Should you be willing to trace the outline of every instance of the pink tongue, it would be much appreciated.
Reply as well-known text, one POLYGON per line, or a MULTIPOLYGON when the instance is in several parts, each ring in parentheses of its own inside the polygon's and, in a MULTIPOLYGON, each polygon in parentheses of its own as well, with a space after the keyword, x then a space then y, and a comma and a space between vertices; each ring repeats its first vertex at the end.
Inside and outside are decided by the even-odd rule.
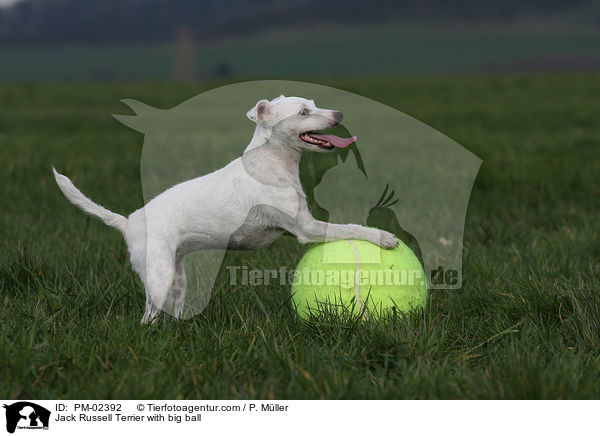
POLYGON ((349 138, 342 138, 335 135, 329 134, 310 134, 310 136, 320 140, 326 141, 330 143, 336 147, 344 148, 348 146, 357 140, 356 136, 349 138))

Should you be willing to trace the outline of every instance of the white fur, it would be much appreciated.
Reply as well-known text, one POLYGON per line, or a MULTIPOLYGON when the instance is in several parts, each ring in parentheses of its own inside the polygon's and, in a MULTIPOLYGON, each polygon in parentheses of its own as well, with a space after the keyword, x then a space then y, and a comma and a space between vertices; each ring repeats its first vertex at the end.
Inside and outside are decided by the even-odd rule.
POLYGON ((299 177, 299 163, 302 151, 328 151, 300 140, 298 136, 303 132, 328 128, 337 124, 335 111, 317 108, 312 100, 281 96, 271 101, 262 100, 246 114, 257 125, 253 137, 242 156, 217 171, 176 185, 156 197, 126 218, 95 204, 81 193, 68 178, 54 171, 59 188, 72 203, 122 232, 129 250, 133 269, 140 275, 146 291, 146 310, 141 323, 152 322, 171 296, 175 302, 174 316, 181 316, 185 295, 185 275, 183 257, 188 252, 205 249, 253 249, 268 245, 286 230, 296 236, 301 243, 347 239, 364 239, 386 248, 394 248, 398 243, 394 235, 388 232, 352 224, 332 224, 315 220, 309 211, 299 177), (302 109, 309 109, 308 115, 300 115, 302 109))

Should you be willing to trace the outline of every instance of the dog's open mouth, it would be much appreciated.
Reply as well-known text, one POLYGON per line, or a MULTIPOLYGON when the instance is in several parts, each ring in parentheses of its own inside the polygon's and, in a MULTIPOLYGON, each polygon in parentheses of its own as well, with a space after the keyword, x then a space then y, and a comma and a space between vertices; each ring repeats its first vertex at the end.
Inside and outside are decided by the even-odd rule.
POLYGON ((327 134, 312 132, 306 132, 298 136, 301 140, 309 144, 316 145, 320 147, 325 149, 332 150, 336 147, 343 148, 347 147, 358 139, 354 136, 349 138, 344 138, 331 134, 327 134))

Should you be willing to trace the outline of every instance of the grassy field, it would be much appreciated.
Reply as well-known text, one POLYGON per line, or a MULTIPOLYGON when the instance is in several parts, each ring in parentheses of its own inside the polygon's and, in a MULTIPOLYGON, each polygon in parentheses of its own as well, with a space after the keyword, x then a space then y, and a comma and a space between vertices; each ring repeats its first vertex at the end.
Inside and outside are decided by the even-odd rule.
MULTIPOLYGON (((142 205, 139 165, 142 137, 112 119, 110 113, 122 113, 121 98, 136 98, 162 108, 174 105, 215 84, 76 84, 0 85, 0 247, 0 398, 220 398, 330 399, 403 398, 493 399, 528 398, 600 398, 600 126, 600 74, 570 75, 476 76, 319 81, 374 98, 419 118, 476 153, 484 161, 473 191, 465 228, 464 285, 460 291, 432 291, 425 313, 381 324, 323 318, 304 323, 297 319, 290 303, 290 288, 280 286, 230 289, 223 270, 208 309, 192 320, 140 327, 144 298, 141 284, 129 267, 126 248, 119 234, 73 208, 58 190, 49 172, 52 164, 66 172, 87 195, 112 210, 126 214, 142 205)), ((295 265, 306 248, 285 237, 265 251, 229 254, 225 260, 270 270, 282 262, 295 265)))

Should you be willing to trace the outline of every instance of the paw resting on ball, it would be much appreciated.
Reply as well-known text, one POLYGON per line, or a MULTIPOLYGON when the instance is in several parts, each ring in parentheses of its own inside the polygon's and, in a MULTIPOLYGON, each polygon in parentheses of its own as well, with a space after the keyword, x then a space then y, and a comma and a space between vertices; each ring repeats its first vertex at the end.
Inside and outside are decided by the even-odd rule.
POLYGON ((383 248, 390 249, 394 248, 398 246, 398 241, 396 237, 396 236, 389 232, 385 231, 381 231, 380 237, 380 241, 378 245, 382 247, 383 248))

